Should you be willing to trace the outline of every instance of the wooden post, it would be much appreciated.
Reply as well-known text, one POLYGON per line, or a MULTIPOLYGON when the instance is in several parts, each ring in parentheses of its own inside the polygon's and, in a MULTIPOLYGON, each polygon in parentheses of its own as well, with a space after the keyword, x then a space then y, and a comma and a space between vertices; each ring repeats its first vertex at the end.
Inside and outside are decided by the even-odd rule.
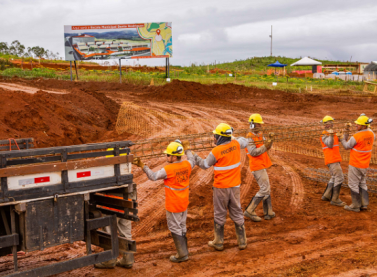
POLYGON ((72 67, 72 61, 70 61, 70 78, 72 82, 73 80, 72 67))
POLYGON ((76 74, 76 81, 80 80, 79 79, 77 65, 75 60, 74 62, 76 74))
POLYGON ((122 83, 122 76, 121 63, 121 59, 119 59, 119 71, 120 83, 122 83))

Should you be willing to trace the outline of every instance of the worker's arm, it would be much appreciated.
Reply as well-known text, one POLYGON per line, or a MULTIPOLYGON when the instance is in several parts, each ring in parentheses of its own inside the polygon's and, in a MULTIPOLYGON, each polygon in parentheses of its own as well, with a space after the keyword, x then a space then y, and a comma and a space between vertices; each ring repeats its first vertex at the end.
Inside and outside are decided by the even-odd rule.
POLYGON ((259 156, 265 152, 267 151, 267 149, 264 145, 258 148, 256 146, 254 142, 250 142, 252 143, 248 145, 247 149, 249 154, 254 157, 259 156))
POLYGON ((192 157, 195 161, 195 164, 199 166, 201 168, 205 170, 209 168, 214 165, 217 161, 212 152, 208 155, 206 159, 203 159, 196 154, 197 153, 191 154, 193 153, 189 150, 187 150, 186 153, 188 159, 192 159, 192 157))
POLYGON ((329 148, 333 148, 334 140, 333 136, 329 135, 323 135, 322 138, 323 143, 329 148))
POLYGON ((350 140, 348 141, 346 141, 344 137, 342 139, 341 137, 341 142, 343 146, 346 150, 351 149, 355 146, 357 142, 356 141, 354 137, 352 136, 350 140))
POLYGON ((243 149, 247 148, 249 142, 247 138, 241 137, 236 137, 238 138, 233 138, 238 141, 240 145, 240 148, 243 149))
POLYGON ((146 165, 144 165, 143 170, 146 174, 149 180, 154 181, 160 180, 162 179, 166 179, 167 177, 167 175, 165 169, 163 168, 156 172, 154 172, 146 165))
POLYGON ((196 163, 195 157, 194 156, 191 151, 192 150, 187 150, 189 151, 186 151, 187 160, 190 164, 192 169, 195 167, 196 163))

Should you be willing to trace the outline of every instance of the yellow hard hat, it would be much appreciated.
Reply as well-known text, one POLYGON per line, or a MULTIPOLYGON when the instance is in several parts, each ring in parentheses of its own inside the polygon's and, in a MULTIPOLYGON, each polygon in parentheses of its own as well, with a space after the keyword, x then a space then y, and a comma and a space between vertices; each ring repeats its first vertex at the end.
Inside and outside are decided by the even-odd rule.
POLYGON ((368 117, 364 114, 361 114, 358 118, 354 123, 355 123, 359 125, 368 126, 374 121, 368 117))
POLYGON ((329 121, 334 121, 334 117, 333 119, 332 117, 327 115, 327 116, 324 117, 321 122, 323 123, 327 123, 329 121))
POLYGON ((220 123, 213 132, 213 134, 215 134, 226 137, 231 137, 233 133, 233 128, 227 124, 225 123, 220 123))
POLYGON ((248 122, 251 123, 253 123, 264 124, 264 123, 260 114, 252 114, 249 118, 248 122))
POLYGON ((184 154, 184 149, 180 141, 178 140, 175 141, 170 143, 167 148, 166 151, 163 152, 166 154, 176 156, 183 156, 184 154))

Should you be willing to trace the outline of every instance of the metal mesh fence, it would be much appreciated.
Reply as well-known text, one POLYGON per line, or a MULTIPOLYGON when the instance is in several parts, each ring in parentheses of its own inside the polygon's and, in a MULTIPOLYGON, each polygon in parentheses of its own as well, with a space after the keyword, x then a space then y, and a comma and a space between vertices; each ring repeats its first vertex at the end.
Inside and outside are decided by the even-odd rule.
POLYGON ((163 138, 167 136, 178 136, 202 133, 210 129, 212 130, 220 123, 225 122, 230 125, 235 129, 247 128, 247 122, 232 122, 222 119, 210 119, 203 117, 192 117, 170 113, 152 108, 143 107, 130 102, 126 102, 122 104, 119 112, 116 125, 116 130, 118 134, 127 133, 136 135, 142 138, 163 138))
MULTIPOLYGON (((304 177, 310 180, 315 181, 327 183, 330 180, 331 176, 329 171, 324 169, 309 168, 305 168, 303 172, 304 177)), ((368 169, 367 172, 366 182, 367 182, 368 189, 370 192, 377 193, 377 170, 375 169, 368 169)), ((343 187, 347 187, 348 189, 348 174, 344 174, 344 178, 343 187)))

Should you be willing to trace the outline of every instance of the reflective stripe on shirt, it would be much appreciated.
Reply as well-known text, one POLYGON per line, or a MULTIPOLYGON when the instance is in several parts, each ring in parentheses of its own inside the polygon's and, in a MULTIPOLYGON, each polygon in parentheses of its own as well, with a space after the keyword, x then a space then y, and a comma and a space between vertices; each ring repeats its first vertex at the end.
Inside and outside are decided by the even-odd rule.
POLYGON ((188 186, 184 188, 180 189, 174 188, 172 188, 168 186, 164 185, 164 187, 175 191, 182 191, 187 189, 188 187, 188 186))
POLYGON ((222 167, 214 167, 214 170, 222 171, 227 170, 234 169, 240 166, 241 164, 241 162, 238 163, 233 165, 222 167))
POLYGON ((358 152, 367 153, 373 151, 371 150, 364 151, 353 148, 351 150, 357 151, 358 152))
MULTIPOLYGON (((326 149, 330 147, 324 147, 321 149, 326 149)), ((340 146, 338 145, 333 145, 333 147, 340 146)))

